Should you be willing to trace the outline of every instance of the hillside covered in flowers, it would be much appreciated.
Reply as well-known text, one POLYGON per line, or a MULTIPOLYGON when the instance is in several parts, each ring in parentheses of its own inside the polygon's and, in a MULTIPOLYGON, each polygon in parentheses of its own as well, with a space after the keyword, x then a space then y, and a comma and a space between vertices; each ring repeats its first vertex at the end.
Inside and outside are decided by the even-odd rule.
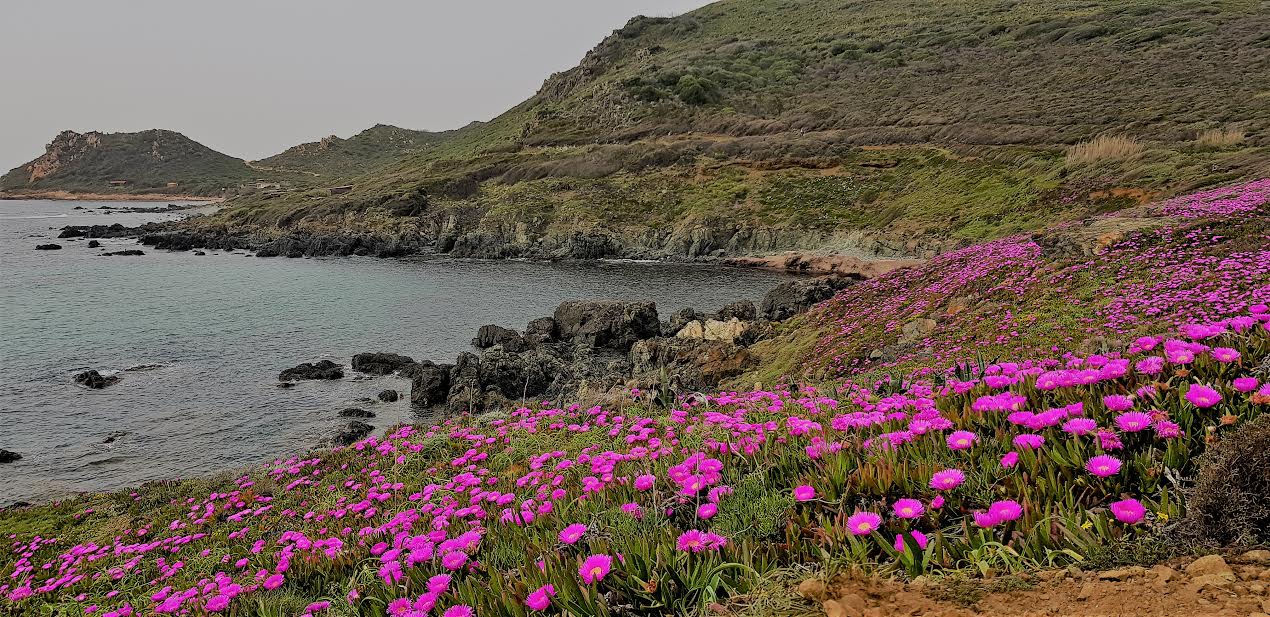
POLYGON ((796 572, 821 572, 852 565, 901 578, 1000 574, 1079 565, 1106 548, 1186 534, 1224 544, 1266 542, 1264 518, 1232 501, 1228 517, 1187 499, 1207 452, 1245 429, 1270 407, 1270 179, 1212 190, 1100 219, 969 247, 846 289, 769 341, 768 357, 796 357, 806 372, 774 366, 785 377, 767 388, 684 396, 668 409, 640 399, 610 407, 548 402, 478 417, 460 416, 430 425, 404 426, 345 448, 282 457, 259 469, 200 480, 156 483, 132 490, 0 513, 0 614, 130 615, 445 615, 679 615, 715 612, 763 614, 762 590, 796 572))

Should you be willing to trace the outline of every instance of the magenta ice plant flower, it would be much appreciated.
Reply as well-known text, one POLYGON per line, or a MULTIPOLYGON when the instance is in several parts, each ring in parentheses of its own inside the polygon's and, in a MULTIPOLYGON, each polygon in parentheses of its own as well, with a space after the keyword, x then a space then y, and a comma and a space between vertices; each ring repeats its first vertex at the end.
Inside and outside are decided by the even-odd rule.
POLYGON ((1141 521, 1145 517, 1146 509, 1137 499, 1126 499, 1110 504, 1110 509, 1115 518, 1122 523, 1131 524, 1135 524, 1141 521))
POLYGON ((854 535, 867 535, 878 529, 881 523, 882 519, 881 515, 871 512, 864 511, 858 512, 847 518, 847 525, 850 533, 854 535))
POLYGON ((793 493, 796 500, 802 502, 811 500, 816 498, 816 491, 811 485, 800 485, 794 489, 793 493))
POLYGON ((1108 455, 1100 455, 1092 457, 1088 460, 1085 466, 1087 471, 1093 475, 1099 477, 1109 477, 1117 474, 1121 467, 1121 462, 1118 458, 1108 455))
POLYGON ((946 469, 933 473, 930 483, 930 487, 936 490, 943 491, 947 491, 955 489, 965 481, 965 474, 959 470, 953 469, 946 469))
POLYGON ((1200 384, 1192 384, 1188 389, 1185 395, 1186 400, 1198 408, 1210 408, 1216 405, 1222 401, 1222 397, 1218 391, 1210 387, 1200 384))
POLYGON ((924 511, 924 506, 920 500, 911 498, 904 498, 896 501, 893 505, 893 510, 895 517, 903 519, 913 519, 920 518, 924 511))
POLYGON ((580 523, 576 523, 568 526, 559 533, 559 538, 560 542, 570 545, 574 544, 579 541, 588 529, 586 525, 580 523))
POLYGON ((595 554, 587 557, 579 567, 579 574, 584 583, 591 584, 599 582, 611 571, 613 559, 611 556, 604 554, 595 554))

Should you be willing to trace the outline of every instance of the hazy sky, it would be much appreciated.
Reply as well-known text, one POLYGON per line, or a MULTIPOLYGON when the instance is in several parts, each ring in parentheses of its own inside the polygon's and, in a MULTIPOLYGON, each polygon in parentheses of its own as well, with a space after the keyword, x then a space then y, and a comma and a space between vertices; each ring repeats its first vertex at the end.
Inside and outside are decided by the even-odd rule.
POLYGON ((416 129, 447 129, 491 118, 531 95, 550 73, 572 67, 595 44, 634 15, 672 16, 709 3, 701 0, 4 0, 0 12, 0 55, 6 67, 0 79, 0 173, 36 157, 59 130, 135 131, 150 128, 170 128, 229 155, 255 160, 330 134, 347 137, 378 122, 416 129))

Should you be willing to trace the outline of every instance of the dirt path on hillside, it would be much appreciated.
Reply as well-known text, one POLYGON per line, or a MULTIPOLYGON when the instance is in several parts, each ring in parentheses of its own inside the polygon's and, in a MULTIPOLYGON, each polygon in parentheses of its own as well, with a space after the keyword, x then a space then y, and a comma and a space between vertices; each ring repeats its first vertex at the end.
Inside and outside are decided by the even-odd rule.
POLYGON ((827 582, 816 580, 803 581, 798 591, 804 597, 819 604, 827 617, 880 617, 903 616, 943 617, 1031 617, 1035 616, 1114 617, 1196 616, 1207 617, 1265 617, 1270 611, 1270 551, 1250 551, 1228 562, 1217 556, 1158 565, 1150 568, 1136 566, 1101 572, 1082 572, 1078 569, 1050 571, 1023 579, 930 583, 907 583, 873 578, 842 578, 827 582))

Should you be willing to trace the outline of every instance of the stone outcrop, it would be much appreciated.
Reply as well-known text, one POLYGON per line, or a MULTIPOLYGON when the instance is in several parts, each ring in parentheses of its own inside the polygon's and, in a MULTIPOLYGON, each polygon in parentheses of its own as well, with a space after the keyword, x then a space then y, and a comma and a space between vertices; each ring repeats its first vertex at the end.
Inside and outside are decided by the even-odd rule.
POLYGON ((352 370, 373 375, 389 375, 402 370, 415 363, 413 359, 407 356, 391 353, 368 352, 356 354, 352 359, 352 370))
POLYGON ((8 450, 0 449, 0 464, 12 463, 22 459, 23 457, 19 454, 8 450))
POLYGON ((374 431, 374 427, 366 423, 359 420, 352 420, 339 429, 333 436, 331 440, 334 445, 341 446, 349 446, 363 439, 369 435, 374 431))
POLYGON ((102 389, 115 384, 121 381, 121 377, 117 375, 102 376, 97 370, 89 370, 76 375, 74 381, 79 384, 91 389, 102 389))
POLYGON ((316 363, 303 363, 295 367, 282 371, 278 376, 279 381, 316 380, 329 380, 340 379, 344 377, 343 366, 328 360, 322 360, 316 363))
POLYGON ((808 310, 813 306, 832 297, 840 290, 854 283, 854 279, 830 276, 811 279, 798 279, 782 283, 767 293, 762 302, 762 314, 768 320, 781 321, 808 310))
POLYGON ((655 303, 651 302, 589 301, 567 301, 558 306, 553 317, 558 338, 587 346, 627 350, 637 341, 657 336, 661 330, 655 303))
POLYGON ((559 304, 553 316, 532 320, 523 332, 492 325, 482 327, 473 342, 481 353, 463 352, 451 366, 421 362, 402 372, 412 377, 411 404, 421 407, 445 407, 452 411, 474 411, 527 404, 540 400, 566 400, 611 401, 627 396, 631 388, 662 391, 668 388, 680 393, 710 390, 751 368, 755 359, 746 347, 769 335, 773 327, 748 300, 732 303, 711 314, 689 309, 678 311, 665 323, 660 322, 655 304, 650 302, 570 301, 559 304))
POLYGON ((60 244, 50 243, 48 244, 41 244, 36 246, 35 250, 47 251, 54 250, 60 250, 63 248, 60 244))

